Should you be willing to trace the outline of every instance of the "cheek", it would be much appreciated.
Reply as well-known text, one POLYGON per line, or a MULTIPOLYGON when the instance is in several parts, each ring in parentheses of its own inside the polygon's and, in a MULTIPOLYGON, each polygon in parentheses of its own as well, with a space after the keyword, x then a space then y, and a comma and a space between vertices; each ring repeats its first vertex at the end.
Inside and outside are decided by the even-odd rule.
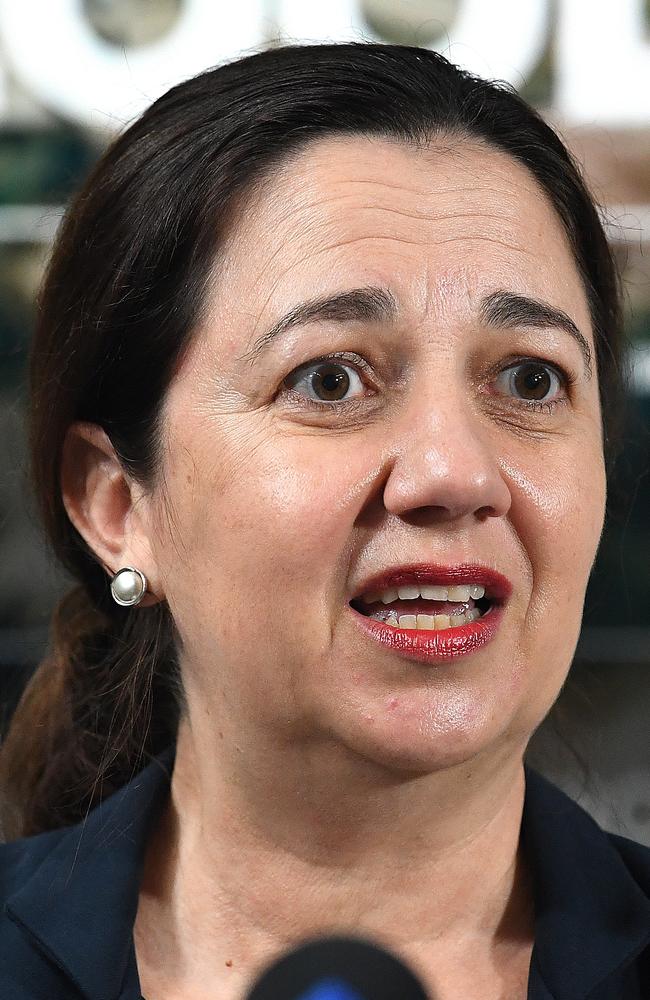
POLYGON ((213 427, 186 437, 182 447, 174 447, 174 454, 186 458, 172 461, 166 481, 175 516, 170 527, 177 538, 183 538, 184 572, 170 532, 167 558, 169 586, 177 592, 184 576, 199 581, 203 604, 227 605, 234 626, 254 609, 255 617, 267 619, 276 611, 295 628, 303 617, 312 620, 321 600, 324 611, 337 580, 337 561, 344 556, 350 525, 343 514, 351 494, 361 488, 341 438, 319 434, 278 432, 258 421, 247 431, 247 415, 239 414, 236 420, 221 419, 218 431, 213 427), (252 585, 251 602, 241 601, 241 587, 250 590, 252 585))
POLYGON ((546 452, 540 447, 538 455, 528 454, 516 461, 502 462, 502 471, 510 486, 512 505, 509 518, 529 573, 529 585, 520 602, 513 607, 513 661, 520 664, 513 692, 513 702, 519 704, 513 720, 513 731, 526 741, 552 707, 567 677, 580 633, 586 587, 598 546, 603 524, 606 489, 603 457, 599 447, 585 448, 578 454, 574 448, 558 449, 554 443, 546 452))
POLYGON ((606 492, 604 463, 600 446, 587 440, 578 448, 567 443, 561 447, 550 441, 548 449, 541 447, 536 454, 528 453, 525 460, 516 463, 502 462, 503 472, 510 484, 513 498, 511 518, 528 559, 535 607, 541 612, 551 612, 555 618, 564 611, 570 616, 581 610, 587 582, 596 554, 603 526, 606 492))

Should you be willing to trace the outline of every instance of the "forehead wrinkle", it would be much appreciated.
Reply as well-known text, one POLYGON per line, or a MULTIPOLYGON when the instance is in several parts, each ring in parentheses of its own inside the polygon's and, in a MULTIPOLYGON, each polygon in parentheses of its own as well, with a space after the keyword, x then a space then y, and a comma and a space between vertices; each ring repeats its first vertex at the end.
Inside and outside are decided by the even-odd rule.
POLYGON ((512 223, 513 219, 516 219, 516 215, 499 214, 485 211, 459 211, 455 212, 435 211, 435 206, 432 207, 431 211, 409 212, 398 206, 371 205, 373 206, 361 206, 362 209, 368 209, 373 212, 387 213, 409 219, 442 224, 450 221, 467 220, 491 220, 501 223, 512 223))
MULTIPOLYGON (((430 196, 436 193, 434 189, 428 188, 422 189, 414 187, 405 188, 404 184, 391 184, 384 180, 355 178, 349 178, 338 182, 340 183, 352 186, 356 185, 361 186, 372 186, 384 188, 387 190, 407 191, 411 194, 422 196, 430 196)), ((352 195, 347 196, 352 198, 352 195)))
MULTIPOLYGON (((474 197, 479 196, 483 199, 485 195, 494 195, 500 205, 511 202, 515 203, 521 201, 522 190, 527 196, 531 196, 539 201, 541 194, 543 202, 543 193, 535 187, 522 185, 520 189, 513 187, 506 189, 501 189, 481 184, 480 179, 470 184, 447 187, 432 188, 425 190, 408 188, 403 185, 390 185, 378 180, 363 181, 354 179, 339 182, 341 186, 369 186, 374 187, 379 195, 382 189, 402 192, 407 200, 414 196, 436 199, 436 203, 431 207, 436 209, 438 201, 450 196, 474 197)), ((318 201, 311 202, 310 206, 318 207, 334 200, 349 200, 358 197, 355 192, 346 193, 334 192, 333 194, 318 201)), ((391 207, 377 204, 370 204, 362 207, 369 207, 386 208, 391 207)))
POLYGON ((469 180, 458 180, 456 166, 452 176, 444 177, 450 172, 444 154, 442 168, 437 154, 435 163, 409 158, 409 166, 418 172, 412 183, 405 180, 394 184, 382 176, 359 177, 349 173, 355 171, 372 172, 374 168, 382 170, 382 151, 374 152, 369 162, 359 164, 359 153, 348 148, 349 158, 340 164, 317 159, 308 172, 307 185, 301 185, 301 179, 310 164, 307 156, 297 162, 297 168, 291 173, 284 172, 278 179, 278 188, 289 186, 292 203, 295 204, 295 188, 301 186, 318 197, 323 185, 323 171, 325 185, 339 198, 338 188, 374 187, 379 193, 382 189, 401 192, 407 197, 435 197, 476 195, 479 186, 481 195, 493 194, 501 201, 505 198, 520 200, 523 192, 526 196, 533 196, 537 201, 546 202, 545 193, 532 174, 509 155, 490 147, 490 159, 507 157, 507 164, 492 164, 501 183, 498 188, 485 181, 485 172, 470 168, 464 157, 462 172, 469 176, 469 180), (432 185, 423 187, 416 183, 423 175, 432 185), (512 167, 518 168, 516 183, 508 175, 512 167), (339 165, 341 172, 339 176, 332 177, 331 173, 339 165))
MULTIPOLYGON (((322 196, 318 178, 310 184, 301 200, 300 174, 296 180, 295 171, 280 177, 280 190, 256 192, 259 196, 253 199, 262 213, 251 212, 251 216, 257 220, 267 214, 269 227, 275 234, 287 222, 287 236, 276 245, 258 272, 261 278, 286 246, 294 231, 313 231, 339 224, 341 220, 334 214, 341 204, 355 200, 355 194, 335 190, 322 196), (326 208, 321 217, 311 219, 310 215, 322 208, 326 208), (285 197, 281 187, 290 183, 289 197, 285 197), (264 213, 264 205, 270 203, 271 212, 264 213)), ((403 217, 430 222, 479 218, 491 218, 501 224, 521 218, 521 211, 514 205, 507 204, 511 200, 520 201, 522 187, 530 190, 539 201, 540 193, 534 183, 524 183, 525 174, 520 184, 503 189, 482 185, 480 195, 493 194, 499 198, 501 211, 497 213, 462 211, 447 213, 437 203, 425 212, 409 212, 395 204, 387 205, 368 203, 359 206, 359 211, 389 212, 403 217)), ((415 193, 419 196, 423 193, 442 201, 447 196, 476 196, 477 192, 475 183, 459 184, 423 192, 420 188, 405 187, 404 183, 392 185, 381 179, 365 179, 345 177, 333 184, 343 188, 352 186, 371 187, 404 192, 407 200, 415 193)), ((255 242, 256 224, 238 231, 245 241, 247 236, 255 242)))
MULTIPOLYGON (((320 248, 309 248, 302 256, 295 259, 283 269, 281 273, 277 275, 257 313, 257 317, 252 333, 252 337, 256 335, 265 312, 271 299, 288 272, 301 263, 316 258, 324 253, 329 253, 340 248, 352 246, 370 241, 384 240, 406 246, 419 247, 433 243, 440 245, 457 242, 476 241, 499 245, 509 250, 534 257, 536 255, 524 247, 513 244, 488 236, 462 236, 436 240, 425 239, 421 240, 411 240, 391 234, 353 237, 347 240, 341 240, 320 248)), ((433 288, 437 282, 433 282, 433 288)))
MULTIPOLYGON (((430 196, 440 194, 459 194, 476 193, 476 184, 481 182, 481 175, 477 173, 471 183, 459 184, 453 186, 425 188, 407 187, 404 183, 392 184, 383 179, 375 178, 366 179, 356 177, 342 178, 335 182, 341 185, 373 186, 390 190, 397 190, 421 195, 430 196)), ((481 184, 481 190, 497 195, 501 198, 504 193, 518 197, 518 186, 510 185, 505 189, 497 188, 481 184)), ((527 185, 521 184, 521 187, 531 192, 540 193, 533 180, 532 184, 527 185)), ((433 175, 433 167, 426 172, 433 175)))
MULTIPOLYGON (((432 223, 432 230, 422 234, 420 241, 411 240, 421 245, 428 244, 435 246, 451 243, 486 239, 507 248, 532 256, 535 256, 527 247, 507 240, 506 236, 515 234, 504 234, 504 238, 499 238, 497 233, 505 229, 512 229, 513 219, 507 216, 488 212, 474 212, 470 211, 449 213, 432 216, 428 215, 414 215, 404 212, 399 209, 389 209, 379 208, 375 211, 386 212, 398 215, 402 217, 432 223), (436 234, 434 227, 438 229, 444 227, 446 223, 459 221, 475 222, 478 226, 482 221, 484 229, 495 230, 494 236, 491 232, 462 232, 457 235, 444 237, 436 234)), ((393 238, 391 234, 382 234, 379 238, 393 238)), ((394 236, 397 240, 407 238, 394 236)))
POLYGON ((524 246, 498 239, 495 237, 487 235, 475 235, 469 236, 463 235, 456 237, 449 237, 442 239, 436 240, 436 245, 443 245, 460 242, 486 242, 492 244, 498 245, 507 249, 535 258, 535 253, 524 246))
MULTIPOLYGON (((536 256, 526 246, 500 239, 496 235, 475 233, 464 233, 457 236, 442 237, 429 234, 423 235, 420 240, 392 233, 374 233, 360 236, 352 236, 348 239, 340 239, 326 245, 307 247, 302 255, 292 260, 283 270, 283 275, 293 267, 311 258, 336 249, 370 240, 387 240, 410 246, 439 245, 459 242, 486 241, 528 256, 536 256)), ((465 212, 447 216, 443 220, 435 219, 430 221, 445 221, 449 219, 474 219, 492 220, 498 223, 504 221, 500 216, 487 213, 475 213, 465 212)), ((271 255, 258 271, 258 278, 262 278, 271 265, 285 248, 286 244, 279 242, 271 255)), ((378 209, 410 218, 422 219, 424 216, 413 216, 395 209, 378 209)), ((323 240, 328 234, 320 233, 323 240)), ((276 281, 274 288, 278 286, 276 281)))
MULTIPOLYGON (((501 201, 505 198, 520 201, 522 193, 533 196, 536 201, 546 202, 544 192, 525 166, 520 164, 509 155, 485 143, 460 137, 461 145, 456 144, 450 149, 446 145, 441 148, 434 142, 432 146, 420 149, 404 143, 388 143, 407 154, 409 163, 419 176, 431 177, 434 187, 429 189, 407 185, 404 181, 394 185, 382 177, 363 177, 349 176, 351 171, 360 170, 371 173, 374 168, 381 170, 383 140, 364 136, 341 136, 316 140, 279 168, 275 175, 276 191, 282 200, 283 191, 288 188, 290 210, 294 210, 302 189, 316 198, 311 204, 316 207, 334 198, 352 197, 335 192, 337 187, 370 186, 378 190, 403 191, 406 197, 416 196, 477 195, 477 185, 481 188, 480 195, 493 194, 501 201), (484 173, 467 163, 466 152, 472 157, 476 152, 488 153, 494 171, 503 182, 498 188, 483 184, 484 173), (456 176, 451 177, 445 187, 435 187, 449 170, 448 162, 450 153, 455 161, 461 153, 461 172, 471 175, 468 182, 454 183, 456 176), (330 148, 332 143, 343 151, 341 162, 333 159, 330 148), (334 190, 324 200, 319 198, 323 184, 334 190), (517 170, 517 183, 508 176, 513 167, 517 170), (339 167, 340 177, 331 177, 331 172, 339 167), (359 154, 359 145, 368 147, 359 154), (302 183, 307 173, 307 184, 302 183)), ((263 202, 268 196, 268 189, 262 189, 259 193, 263 202)), ((259 197, 257 207, 261 207, 259 197)))
MULTIPOLYGON (((272 288, 265 302, 265 306, 280 282, 288 272, 302 262, 339 249, 369 242, 380 241, 418 248, 423 246, 442 245, 459 242, 485 242, 501 246, 508 250, 534 257, 534 253, 525 247, 489 236, 483 236, 479 235, 451 237, 435 239, 430 238, 417 240, 391 234, 374 234, 369 236, 358 236, 340 240, 319 248, 311 248, 304 254, 290 263, 276 279, 272 288)), ((429 262, 430 266, 436 269, 434 262, 429 262)), ((355 261, 346 261, 347 266, 355 261)))
MULTIPOLYGON (((410 211, 398 204, 385 205, 374 202, 357 205, 358 213, 376 212, 393 214, 404 218, 430 222, 444 223, 448 221, 483 219, 493 220, 501 224, 517 222, 522 215, 513 205, 511 211, 505 211, 506 206, 500 203, 502 211, 466 210, 448 211, 438 204, 428 206, 420 211, 410 211)), ((304 209, 318 208, 330 205, 337 211, 341 203, 356 199, 356 195, 346 195, 332 196, 300 206, 299 212, 293 215, 286 213, 280 222, 294 219, 304 225, 326 227, 341 222, 340 218, 331 214, 322 219, 305 219, 302 213, 304 209)), ((476 193, 475 189, 468 188, 472 193, 476 193)), ((279 231, 276 223, 274 231, 279 231)), ((289 226, 289 234, 293 227, 289 226)), ((494 190, 495 195, 500 193, 494 190)))
MULTIPOLYGON (((364 239, 391 239, 405 244, 422 245, 429 243, 435 245, 466 240, 487 239, 506 248, 532 256, 531 251, 525 246, 499 239, 496 235, 475 233, 443 238, 428 234, 420 239, 410 239, 405 236, 384 233, 352 237, 347 240, 340 239, 334 244, 312 246, 305 254, 290 263, 284 270, 294 266, 312 256, 339 246, 345 246, 364 239)), ((409 219, 443 224, 449 221, 468 220, 481 220, 495 223, 499 226, 513 221, 509 216, 490 212, 476 212, 468 211, 431 215, 427 213, 409 213, 398 207, 370 205, 360 207, 362 211, 367 210, 395 215, 409 219)), ((331 218, 322 223, 317 219, 311 220, 303 217, 298 220, 301 229, 300 238, 311 235, 303 230, 321 228, 321 232, 316 232, 320 242, 328 236, 326 230, 334 224, 338 224, 340 220, 331 218)), ((286 248, 287 242, 292 236, 291 231, 278 243, 262 266, 258 269, 258 279, 262 278, 278 257, 286 248)))
MULTIPOLYGON (((348 193, 336 189, 356 186, 373 187, 380 193, 382 189, 403 192, 407 200, 414 195, 443 199, 449 195, 472 196, 490 194, 495 195, 502 206, 505 201, 521 201, 522 188, 538 200, 543 197, 543 192, 533 183, 510 186, 505 189, 483 185, 478 174, 477 179, 469 183, 423 190, 399 184, 390 184, 382 179, 366 179, 345 177, 336 181, 328 181, 333 189, 323 195, 319 187, 320 181, 311 177, 306 190, 300 186, 300 176, 283 177, 281 183, 291 180, 291 188, 285 193, 281 188, 270 193, 266 190, 248 204, 253 217, 259 218, 258 211, 270 202, 272 208, 283 206, 276 219, 270 219, 276 229, 285 222, 291 222, 297 215, 332 204, 335 208, 339 202, 353 200, 356 196, 354 192, 348 193), (481 188, 477 192, 477 182, 481 188)), ((378 209, 399 211, 408 216, 407 212, 394 204, 388 205, 369 203, 359 207, 363 209, 378 209)), ((254 236, 254 229, 244 226, 240 233, 247 233, 254 236)), ((436 204, 432 207, 434 211, 440 207, 436 204)), ((460 218, 464 213, 457 213, 460 218)), ((515 208, 514 217, 518 214, 515 208)), ((427 218, 429 213, 423 213, 427 218)))

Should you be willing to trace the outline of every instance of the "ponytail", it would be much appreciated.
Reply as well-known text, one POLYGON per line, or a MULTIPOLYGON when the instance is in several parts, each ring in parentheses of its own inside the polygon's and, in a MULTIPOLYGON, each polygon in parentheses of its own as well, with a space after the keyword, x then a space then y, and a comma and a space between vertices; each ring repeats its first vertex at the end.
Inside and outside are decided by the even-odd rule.
POLYGON ((99 802, 130 780, 143 765, 174 741, 181 698, 176 680, 175 659, 169 614, 164 605, 128 611, 112 619, 93 605, 86 589, 79 584, 63 598, 52 615, 51 650, 34 673, 21 698, 0 751, 0 830, 3 842, 75 823, 99 802))

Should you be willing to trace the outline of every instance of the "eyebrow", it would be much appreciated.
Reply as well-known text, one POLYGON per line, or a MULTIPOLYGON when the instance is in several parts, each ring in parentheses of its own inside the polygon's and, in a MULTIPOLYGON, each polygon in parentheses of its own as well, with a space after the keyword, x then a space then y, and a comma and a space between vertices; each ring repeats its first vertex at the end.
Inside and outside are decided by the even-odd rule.
MULTIPOLYGON (((375 286, 366 286, 311 299, 294 306, 254 343, 239 359, 253 365, 281 335, 293 328, 311 323, 324 321, 345 322, 360 321, 368 323, 394 321, 398 314, 398 303, 389 289, 375 286)), ((587 340, 567 313, 543 301, 516 293, 499 290, 487 295, 481 302, 480 315, 486 325, 501 329, 520 327, 557 328, 565 331, 577 342, 583 356, 587 378, 592 378, 592 353, 587 340)))
POLYGON ((587 379, 592 378, 592 353, 588 342, 575 323, 564 311, 542 301, 519 294, 503 291, 497 291, 485 297, 481 304, 481 317, 487 325, 499 328, 529 327, 544 328, 556 328, 566 331, 577 343, 583 356, 587 379))
POLYGON ((250 351, 246 352, 241 359, 252 365, 280 335, 295 327, 318 321, 352 322, 350 321, 383 322, 394 320, 398 312, 397 302, 390 291, 380 287, 368 286, 348 290, 302 302, 294 307, 256 341, 250 351))

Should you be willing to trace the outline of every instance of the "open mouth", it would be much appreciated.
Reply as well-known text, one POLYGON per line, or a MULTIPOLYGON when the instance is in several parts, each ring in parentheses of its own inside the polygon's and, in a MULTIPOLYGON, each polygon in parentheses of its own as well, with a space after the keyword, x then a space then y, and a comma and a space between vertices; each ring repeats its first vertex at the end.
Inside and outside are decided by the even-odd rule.
POLYGON ((481 583, 469 583, 460 585, 448 586, 421 584, 406 585, 373 592, 367 592, 350 601, 350 606, 365 617, 402 629, 437 631, 465 626, 487 615, 498 602, 481 583))
POLYGON ((399 656, 430 666, 438 666, 474 653, 491 642, 498 634, 507 604, 513 592, 513 586, 507 577, 489 566, 467 563, 447 566, 412 562, 410 565, 386 569, 366 578, 349 602, 354 623, 369 640, 399 656))

